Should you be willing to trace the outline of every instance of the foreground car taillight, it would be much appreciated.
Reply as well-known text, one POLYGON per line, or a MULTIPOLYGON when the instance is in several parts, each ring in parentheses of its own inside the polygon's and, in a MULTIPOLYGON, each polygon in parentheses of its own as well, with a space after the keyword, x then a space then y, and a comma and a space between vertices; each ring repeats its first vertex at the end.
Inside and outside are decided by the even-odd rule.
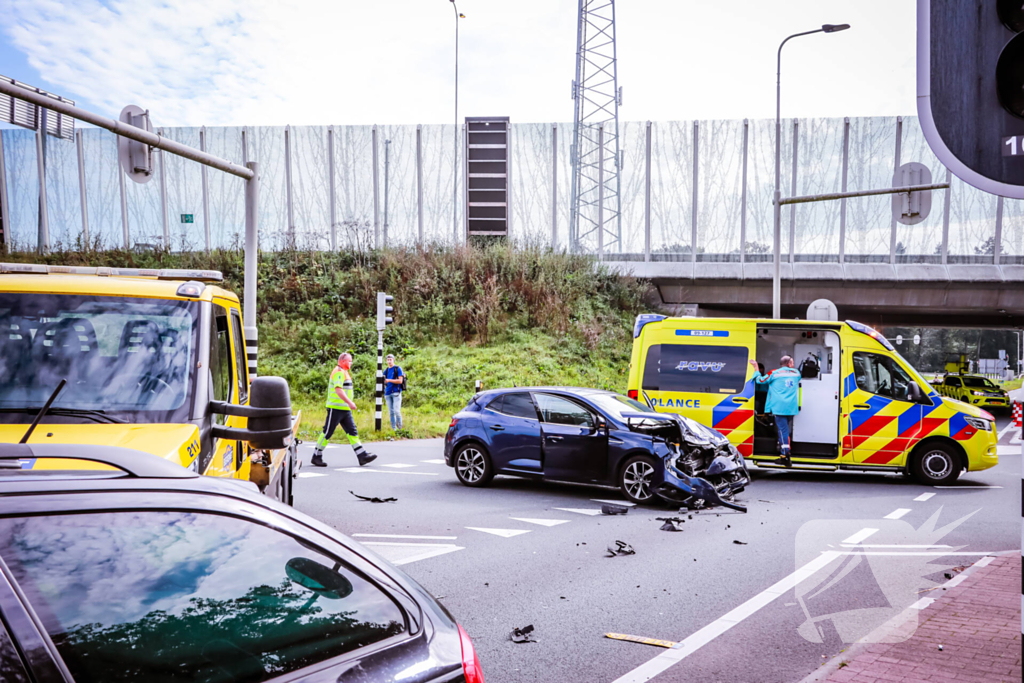
POLYGON ((465 679, 466 683, 484 683, 484 679, 481 667, 473 645, 468 635, 462 627, 458 625, 461 644, 462 659, 465 679))
POLYGON ((634 400, 638 400, 639 393, 638 390, 628 390, 627 394, 629 398, 634 400))

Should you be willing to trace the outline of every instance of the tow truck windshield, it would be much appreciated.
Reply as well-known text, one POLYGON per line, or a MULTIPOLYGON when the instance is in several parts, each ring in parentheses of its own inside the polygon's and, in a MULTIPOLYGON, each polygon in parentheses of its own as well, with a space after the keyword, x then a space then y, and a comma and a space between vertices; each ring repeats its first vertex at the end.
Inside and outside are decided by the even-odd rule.
POLYGON ((993 391, 997 391, 1000 389, 993 383, 986 378, 978 377, 962 377, 964 386, 974 388, 981 388, 993 391))
POLYGON ((131 421, 147 423, 187 421, 190 412, 199 314, 198 302, 139 298, 29 293, 0 293, 0 422, 17 423, 31 421, 31 414, 40 408, 62 378, 69 382, 50 410, 45 422, 84 423, 131 421))

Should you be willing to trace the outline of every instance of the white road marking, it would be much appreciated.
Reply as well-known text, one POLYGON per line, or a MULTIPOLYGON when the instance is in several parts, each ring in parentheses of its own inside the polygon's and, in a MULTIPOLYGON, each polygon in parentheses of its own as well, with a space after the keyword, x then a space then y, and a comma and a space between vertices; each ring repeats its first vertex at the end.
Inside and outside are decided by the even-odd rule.
POLYGON ((411 472, 395 471, 372 469, 368 469, 364 467, 349 467, 347 468, 336 468, 335 471, 350 473, 382 473, 404 475, 435 476, 438 476, 438 473, 428 472, 411 472))
POLYGON ((899 508, 885 516, 884 519, 896 520, 901 518, 911 511, 910 509, 899 508))
POLYGON ((567 508, 563 508, 557 507, 552 509, 571 512, 585 515, 592 516, 600 515, 601 511, 598 509, 589 509, 567 508))
POLYGON ((916 502, 923 502, 928 500, 936 494, 932 492, 924 493, 913 499, 916 502))
POLYGON ((457 536, 444 536, 422 535, 400 534, 379 534, 358 533, 350 535, 353 537, 366 538, 381 538, 404 539, 441 540, 456 540, 457 536))
POLYGON ((910 605, 910 609, 923 610, 934 602, 936 598, 925 597, 927 598, 922 598, 916 602, 910 605))
POLYGON ((945 485, 943 486, 937 485, 932 488, 943 489, 999 489, 1003 488, 1002 486, 982 485, 945 485))
POLYGON ((431 544, 376 542, 364 542, 363 545, 374 548, 377 553, 395 565, 402 565, 430 558, 464 549, 465 548, 452 544, 431 544))
POLYGON ((384 467, 394 468, 398 469, 405 468, 415 467, 415 465, 403 463, 389 463, 380 465, 384 467))
POLYGON ((870 528, 865 528, 854 534, 841 542, 844 544, 858 544, 878 531, 878 529, 870 528))
POLYGON ((431 459, 427 460, 424 460, 420 462, 431 464, 435 464, 442 465, 446 464, 445 460, 443 459, 431 459))
POLYGON ((299 472, 297 476, 301 478, 306 478, 326 476, 326 473, 310 472, 299 472))
POLYGON ((510 517, 510 519, 543 526, 547 527, 551 527, 566 523, 567 523, 571 520, 546 519, 532 518, 524 518, 510 517))
POLYGON ((938 545, 916 545, 894 544, 854 544, 856 545, 842 543, 843 547, 866 548, 906 548, 925 549, 950 548, 951 546, 942 544, 938 545))
POLYGON ((660 654, 634 670, 617 679, 614 683, 642 683, 653 678, 688 656, 789 591, 840 556, 840 554, 829 550, 770 587, 678 643, 670 649, 660 654))
POLYGON ((594 502, 596 502, 621 506, 628 507, 636 507, 635 503, 619 500, 595 499, 590 499, 594 502))
POLYGON ((479 531, 505 538, 509 538, 528 533, 530 532, 530 530, 508 529, 489 528, 465 527, 467 529, 479 531))
POLYGON ((1011 420, 1002 430, 998 432, 997 440, 1001 440, 1004 435, 1012 429, 1016 428, 1016 426, 1012 420, 1011 420))
POLYGON ((952 556, 966 556, 991 555, 995 551, 937 551, 933 552, 929 551, 907 552, 885 551, 864 551, 862 552, 848 551, 837 552, 841 555, 865 555, 888 556, 933 556, 937 557, 952 556))
POLYGON ((993 556, 986 556, 974 563, 975 566, 982 567, 986 566, 992 562, 996 558, 993 556))

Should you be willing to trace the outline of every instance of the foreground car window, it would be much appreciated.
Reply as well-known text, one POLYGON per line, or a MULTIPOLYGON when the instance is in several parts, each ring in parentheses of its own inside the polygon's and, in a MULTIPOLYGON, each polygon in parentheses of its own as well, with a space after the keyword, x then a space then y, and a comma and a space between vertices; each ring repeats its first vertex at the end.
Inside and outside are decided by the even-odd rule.
POLYGON ((180 512, 124 512, 0 519, 0 553, 35 608, 77 683, 96 681, 261 681, 405 632, 404 615, 387 595, 342 563, 276 531, 232 517, 180 512))
POLYGON ((547 394, 535 394, 543 421, 547 423, 589 427, 593 429, 593 418, 589 411, 566 399, 547 394))

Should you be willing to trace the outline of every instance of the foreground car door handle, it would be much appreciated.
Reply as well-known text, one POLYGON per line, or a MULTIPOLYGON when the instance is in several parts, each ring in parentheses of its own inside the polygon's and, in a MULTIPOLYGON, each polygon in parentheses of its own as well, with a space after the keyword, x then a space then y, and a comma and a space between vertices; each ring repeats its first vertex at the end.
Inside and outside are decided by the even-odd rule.
POLYGON ((504 427, 503 427, 499 425, 493 425, 489 428, 495 431, 504 431, 504 427))
POLYGON ((546 436, 547 440, 555 442, 558 441, 563 441, 563 436, 550 435, 546 436))

